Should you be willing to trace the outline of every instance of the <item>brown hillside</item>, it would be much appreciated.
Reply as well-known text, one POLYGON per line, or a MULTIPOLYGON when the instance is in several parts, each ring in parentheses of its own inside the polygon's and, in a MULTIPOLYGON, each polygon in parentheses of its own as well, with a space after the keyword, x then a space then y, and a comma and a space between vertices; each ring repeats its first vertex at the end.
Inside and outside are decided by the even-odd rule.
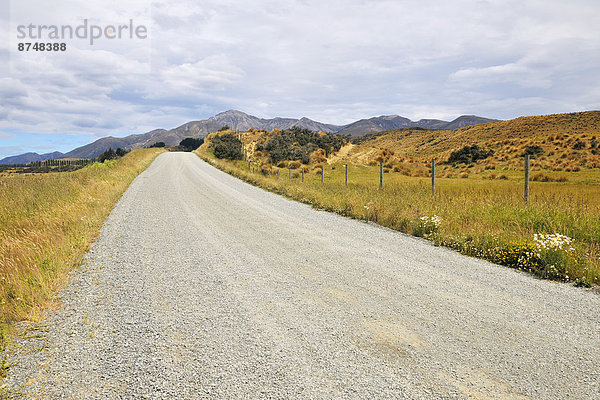
POLYGON ((434 158, 441 162, 447 160, 451 152, 459 149, 466 145, 478 144, 482 148, 494 150, 494 155, 486 163, 494 162, 515 166, 520 164, 524 149, 528 146, 540 146, 544 151, 536 160, 540 168, 566 170, 583 167, 600 169, 600 111, 586 112, 543 116, 521 117, 513 120, 488 123, 452 130, 431 131, 417 130, 398 130, 381 132, 367 137, 365 141, 354 147, 345 161, 359 163, 377 162, 381 160, 383 151, 387 153, 383 158, 386 162, 401 161, 424 161, 434 158))
MULTIPOLYGON (((451 153, 468 145, 476 144, 485 150, 493 150, 493 156, 471 165, 440 166, 445 176, 451 177, 459 173, 479 173, 485 170, 522 170, 522 156, 527 146, 539 146, 543 151, 532 160, 533 171, 563 171, 567 172, 600 168, 600 111, 586 112, 543 116, 523 117, 507 121, 500 121, 449 130, 404 129, 378 132, 354 139, 355 143, 346 145, 336 154, 331 154, 327 160, 321 153, 311 156, 311 167, 319 166, 323 163, 347 163, 365 165, 373 165, 382 161, 388 170, 414 176, 424 176, 428 174, 427 165, 434 157, 439 164, 447 160, 451 153)), ((265 144, 273 132, 255 129, 240 134, 249 158, 256 165, 268 170, 272 168, 267 150, 256 151, 257 144, 265 144)), ((280 162, 276 166, 287 167, 289 162, 280 162)), ((205 147, 210 143, 213 134, 209 134, 205 147)), ((294 162, 292 168, 298 168, 302 163, 294 162)))

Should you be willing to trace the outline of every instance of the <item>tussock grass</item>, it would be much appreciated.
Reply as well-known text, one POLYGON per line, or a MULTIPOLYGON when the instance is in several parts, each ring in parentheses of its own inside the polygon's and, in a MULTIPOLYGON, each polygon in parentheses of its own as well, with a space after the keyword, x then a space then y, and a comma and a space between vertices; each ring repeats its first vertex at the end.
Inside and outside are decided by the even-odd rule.
POLYGON ((243 161, 233 162, 215 159, 206 149, 200 148, 197 152, 201 157, 224 171, 254 184, 296 200, 311 204, 315 207, 355 218, 371 221, 413 235, 423 232, 422 217, 438 215, 441 219, 440 225, 425 236, 438 244, 451 247, 463 253, 508 265, 506 255, 516 259, 511 252, 526 251, 531 245, 535 233, 559 233, 573 238, 575 249, 556 271, 549 273, 547 266, 524 263, 511 266, 529 270, 543 277, 588 285, 600 283, 600 189, 596 178, 593 185, 578 178, 568 182, 531 182, 530 205, 525 205, 523 198, 523 183, 517 171, 507 171, 503 178, 489 179, 490 171, 464 179, 436 178, 436 196, 431 194, 430 177, 404 175, 400 173, 389 173, 384 175, 384 187, 379 189, 379 167, 350 165, 348 188, 344 184, 344 165, 325 166, 325 184, 321 183, 320 170, 307 173, 303 184, 299 179, 289 179, 287 174, 281 173, 278 180, 276 175, 252 173, 243 161))
POLYGON ((353 164, 375 164, 381 161, 392 163, 402 161, 409 157, 413 160, 427 161, 434 157, 439 161, 447 160, 452 152, 458 150, 466 145, 478 144, 482 148, 495 151, 487 162, 515 167, 522 162, 522 153, 529 146, 539 147, 544 151, 540 156, 540 166, 546 169, 570 172, 584 168, 600 168, 600 111, 586 112, 527 117, 470 126, 452 130, 429 131, 416 129, 383 131, 364 136, 346 157, 346 161, 353 164))
POLYGON ((134 178, 147 167, 162 150, 152 149, 140 149, 131 152, 117 160, 94 164, 73 172, 42 174, 0 176, 0 343, 15 320, 38 320, 55 291, 65 284, 67 274, 73 267, 78 265, 111 209, 134 178))

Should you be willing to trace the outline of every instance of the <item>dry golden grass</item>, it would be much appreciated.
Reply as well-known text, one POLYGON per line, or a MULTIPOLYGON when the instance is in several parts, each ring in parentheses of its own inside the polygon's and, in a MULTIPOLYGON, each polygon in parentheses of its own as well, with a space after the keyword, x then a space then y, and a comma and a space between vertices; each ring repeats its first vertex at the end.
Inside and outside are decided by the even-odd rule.
POLYGON ((544 149, 545 165, 554 165, 557 170, 571 170, 583 167, 600 168, 600 151, 597 146, 600 139, 600 111, 543 116, 523 117, 512 120, 476 125, 453 130, 428 131, 424 130, 402 130, 386 131, 380 136, 354 147, 350 153, 342 160, 337 161, 367 166, 370 162, 378 162, 382 159, 400 161, 407 157, 419 161, 429 160, 434 157, 439 161, 447 160, 451 152, 457 150, 466 145, 476 144, 484 148, 494 150, 495 154, 490 160, 501 165, 511 165, 511 161, 518 161, 526 146, 540 146, 544 149), (556 162, 559 158, 566 160, 557 167, 556 162), (393 152, 391 156, 386 157, 386 153, 393 152))
POLYGON ((97 163, 73 172, 21 175, 0 176, 0 334, 14 322, 25 319, 34 320, 39 318, 54 292, 64 284, 68 271, 79 264, 83 255, 115 203, 135 177, 149 165, 162 150, 156 149, 142 149, 133 151, 120 159, 103 164, 97 163))

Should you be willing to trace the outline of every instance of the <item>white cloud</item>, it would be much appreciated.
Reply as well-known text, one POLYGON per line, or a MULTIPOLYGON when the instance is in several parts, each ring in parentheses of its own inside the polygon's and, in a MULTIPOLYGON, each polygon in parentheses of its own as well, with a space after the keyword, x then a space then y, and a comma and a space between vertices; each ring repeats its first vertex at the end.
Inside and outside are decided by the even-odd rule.
POLYGON ((451 74, 450 81, 460 82, 465 87, 487 85, 491 85, 501 83, 512 83, 524 88, 547 88, 551 87, 552 83, 547 74, 535 69, 529 67, 525 64, 520 62, 506 64, 480 68, 471 68, 461 69, 451 74))
POLYGON ((263 117, 302 116, 339 124, 374 115, 399 114, 413 119, 426 118, 451 119, 466 113, 498 118, 599 108, 600 81, 593 79, 600 68, 600 43, 598 39, 600 4, 596 1, 494 1, 460 0, 451 2, 404 0, 257 1, 225 0, 178 1, 152 0, 89 2, 70 0, 46 4, 31 0, 13 0, 9 40, 0 44, 0 51, 10 51, 10 73, 0 76, 0 131, 77 135, 92 137, 173 127, 192 119, 204 118, 232 107, 263 117), (84 41, 68 41, 68 51, 61 53, 16 52, 16 25, 28 23, 49 24, 78 24, 85 18, 96 24, 122 23, 132 19, 149 27, 149 39, 102 41, 92 47, 84 41))
POLYGON ((162 72, 163 82, 169 89, 181 91, 214 90, 222 91, 231 85, 241 80, 244 75, 244 71, 240 68, 230 63, 226 56, 222 55, 213 55, 193 63, 185 63, 180 65, 172 66, 162 72))

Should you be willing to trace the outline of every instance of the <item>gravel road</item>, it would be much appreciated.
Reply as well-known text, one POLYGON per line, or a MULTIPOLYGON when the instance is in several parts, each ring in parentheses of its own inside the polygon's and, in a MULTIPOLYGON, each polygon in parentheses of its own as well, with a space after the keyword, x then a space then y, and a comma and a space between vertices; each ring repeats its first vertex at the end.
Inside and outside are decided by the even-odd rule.
POLYGON ((17 362, 4 382, 11 397, 63 399, 151 399, 244 398, 383 399, 600 399, 600 296, 597 292, 541 280, 513 270, 477 260, 385 228, 319 211, 251 186, 217 170, 189 153, 164 153, 134 181, 106 221, 101 234, 67 288, 60 293, 62 307, 40 324, 28 327, 21 349, 8 360, 17 362))

